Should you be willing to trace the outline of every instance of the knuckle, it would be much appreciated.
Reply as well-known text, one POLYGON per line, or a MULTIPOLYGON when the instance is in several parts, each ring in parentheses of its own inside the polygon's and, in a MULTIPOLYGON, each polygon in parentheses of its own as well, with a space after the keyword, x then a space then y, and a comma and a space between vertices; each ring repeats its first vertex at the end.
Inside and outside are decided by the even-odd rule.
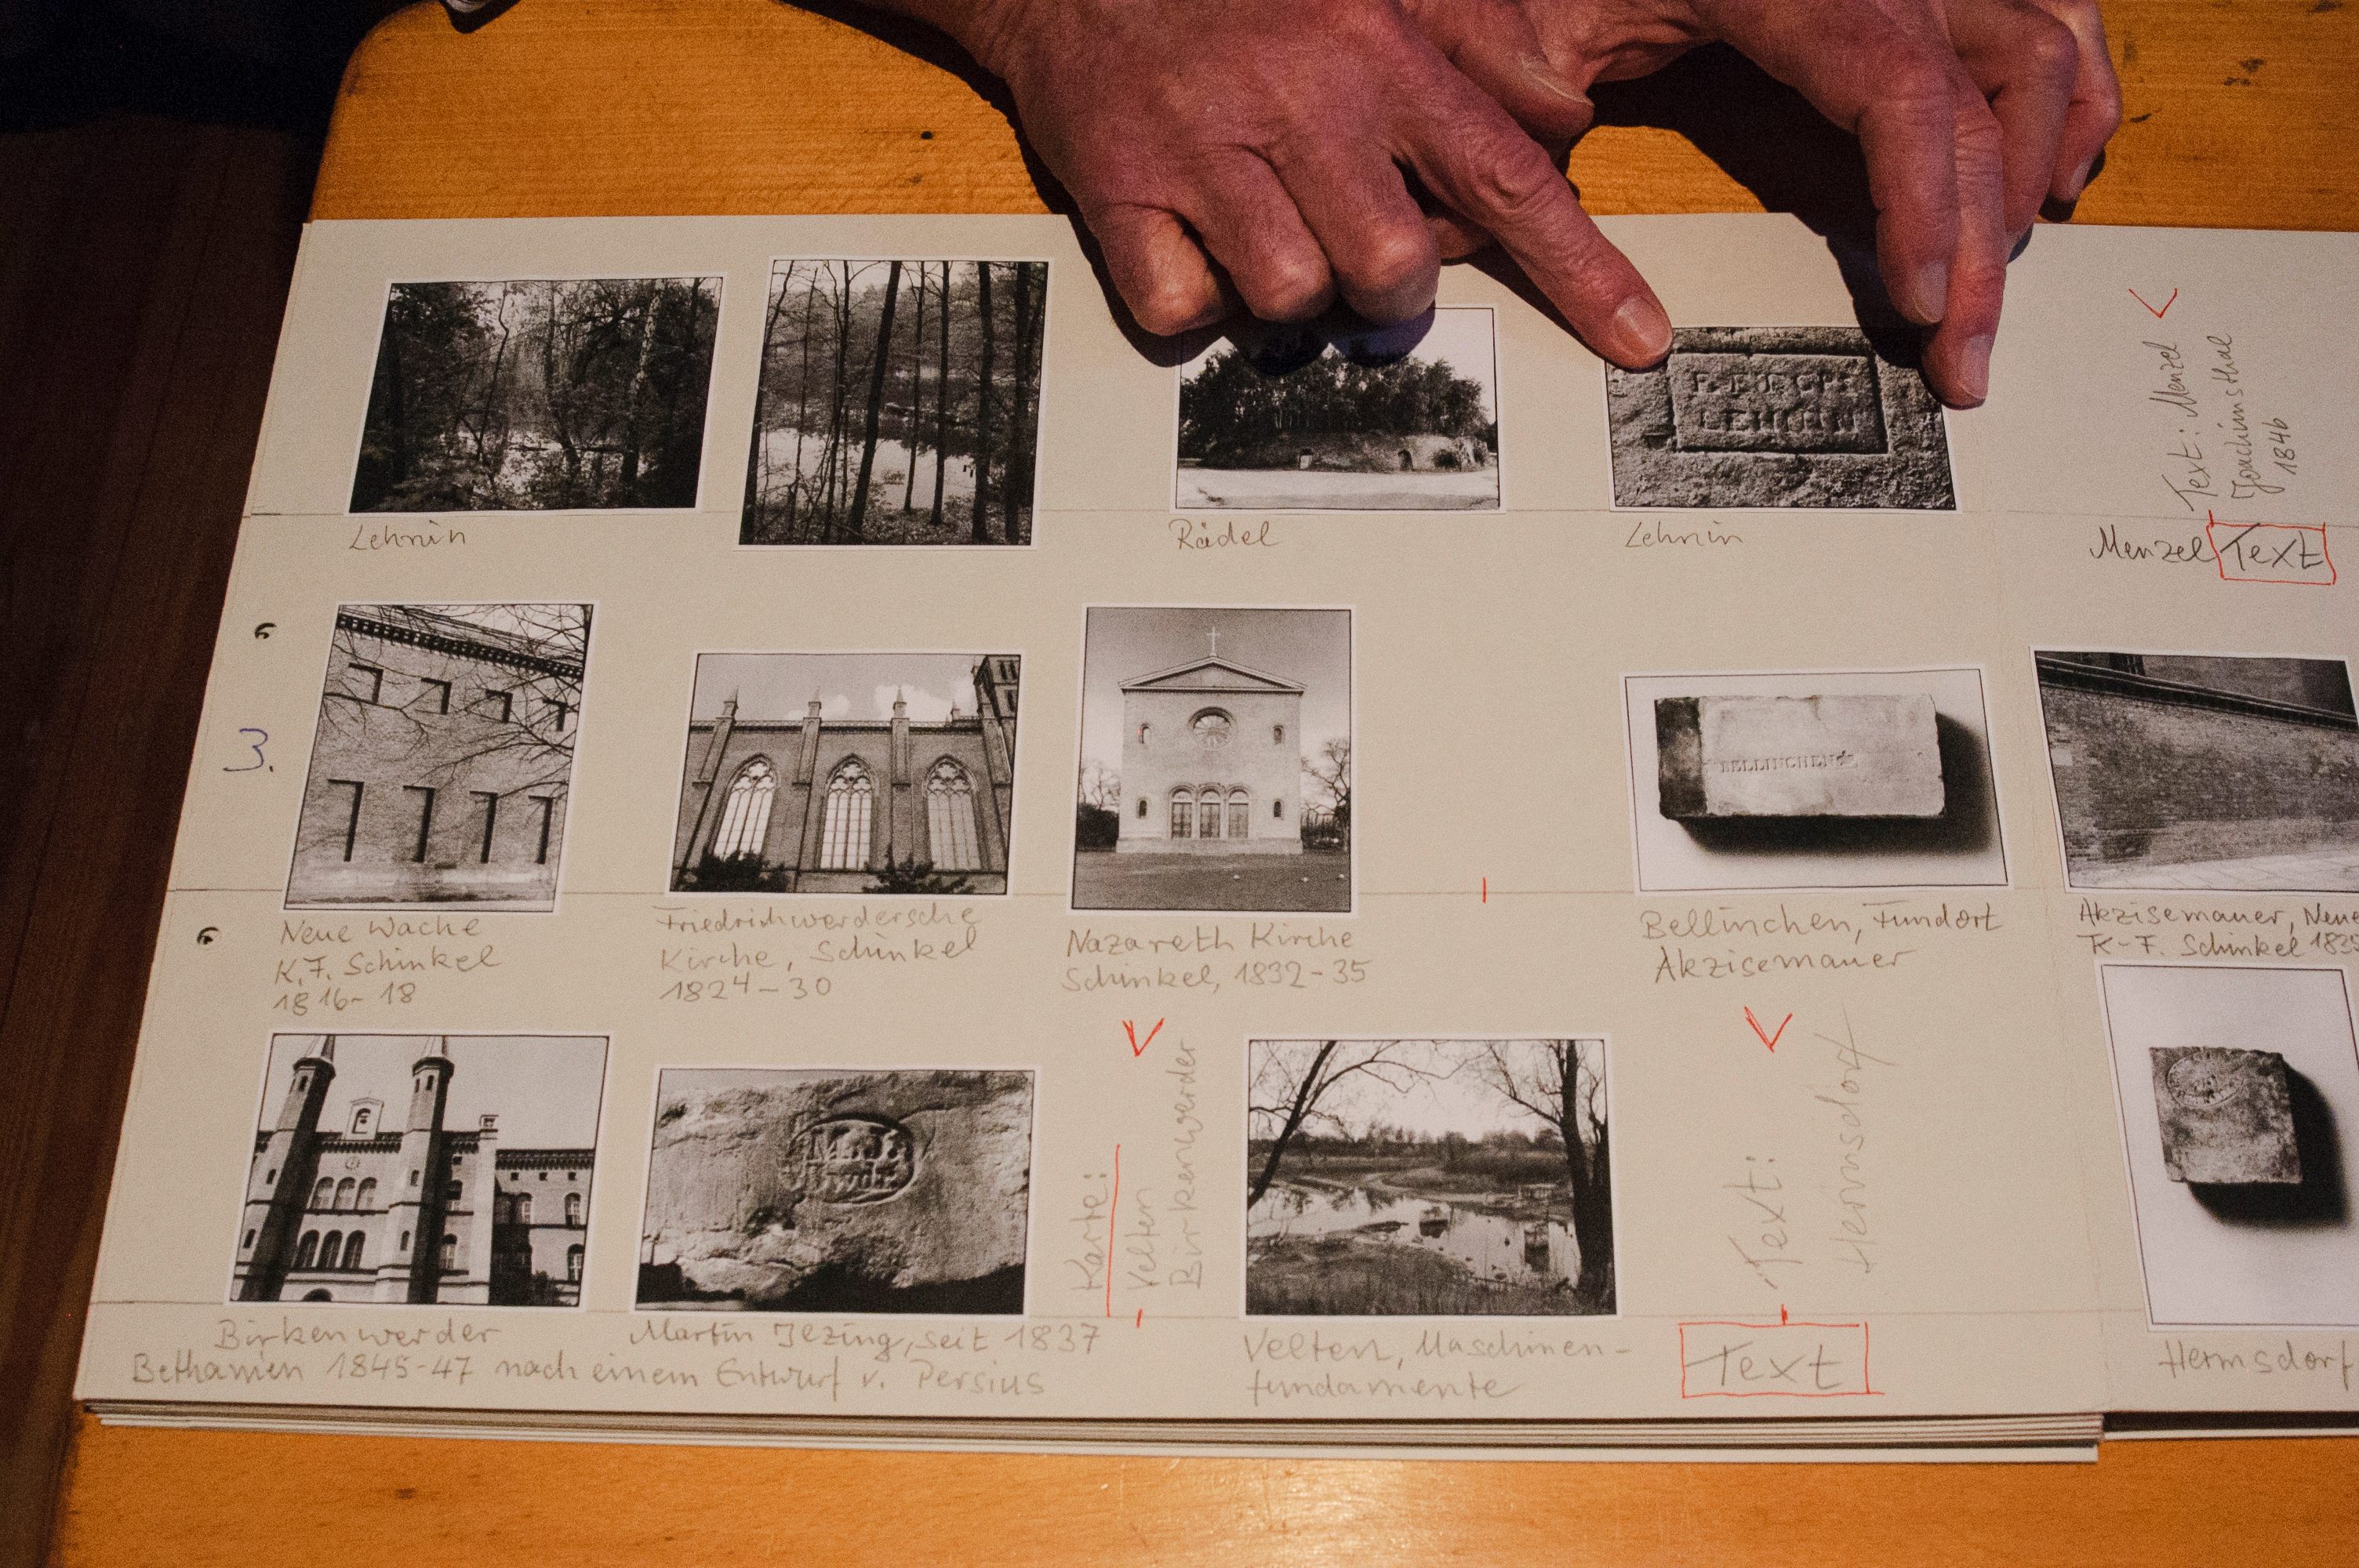
POLYGON ((1362 288, 1389 296, 1417 287, 1429 280, 1439 264, 1432 241, 1421 225, 1386 225, 1369 233, 1355 246, 1355 280, 1362 288))
POLYGON ((1317 314, 1325 308, 1332 296, 1332 279, 1324 264, 1299 254, 1267 258, 1249 285, 1244 285, 1245 298, 1256 316, 1271 320, 1300 320, 1317 314))
POLYGON ((2068 90, 2079 72, 2080 43, 2071 28, 2044 12, 2035 10, 2025 17, 2025 31, 2021 48, 2029 69, 2054 88, 2068 90))
POLYGON ((1489 134, 1466 138, 1475 195, 1483 211, 1473 215, 1501 226, 1514 228, 1537 219, 1567 189, 1562 176, 1536 145, 1525 138, 1489 134))
POLYGON ((1203 296, 1183 280, 1165 274, 1148 276, 1126 295, 1135 319, 1143 330, 1157 336, 1174 336, 1196 325, 1204 307, 1203 296))

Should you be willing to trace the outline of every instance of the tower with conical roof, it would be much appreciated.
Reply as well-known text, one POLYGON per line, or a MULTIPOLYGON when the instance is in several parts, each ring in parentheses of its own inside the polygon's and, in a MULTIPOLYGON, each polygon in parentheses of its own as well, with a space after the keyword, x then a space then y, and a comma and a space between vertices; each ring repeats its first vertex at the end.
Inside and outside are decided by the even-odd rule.
POLYGON ((445 1036, 434 1036, 429 1049, 412 1064, 412 1092, 397 1162, 399 1186, 386 1207, 395 1245, 391 1266, 380 1281, 379 1298, 420 1303, 436 1302, 440 1292, 450 1161, 443 1123, 453 1067, 445 1036))
POLYGON ((328 1090, 335 1076, 334 1035, 324 1035, 295 1063, 277 1123, 264 1138, 258 1157, 251 1165, 241 1234, 237 1297, 241 1300, 277 1300, 291 1264, 318 1162, 319 1125, 328 1090))

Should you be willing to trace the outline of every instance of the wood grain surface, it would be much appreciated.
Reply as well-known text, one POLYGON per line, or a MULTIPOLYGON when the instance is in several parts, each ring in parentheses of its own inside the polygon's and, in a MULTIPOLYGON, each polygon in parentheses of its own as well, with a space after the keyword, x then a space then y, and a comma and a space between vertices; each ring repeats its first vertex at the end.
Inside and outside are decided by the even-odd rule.
MULTIPOLYGON (((2359 1444, 2329 1440, 2114 1443, 2094 1465, 1518 1465, 893 1454, 105 1429, 83 1416, 60 1505, 53 1560, 73 1564, 514 1563, 2250 1563, 2359 1562, 2359 1444)), ((382 27, 353 63, 313 198, 325 218, 1059 210, 991 92, 937 41, 848 11, 825 16, 760 0, 527 0, 471 37, 420 5, 382 27)), ((2100 222, 2332 229, 2359 228, 2359 12, 2331 0, 2113 0, 2106 9, 2130 116, 2078 216, 2100 222)), ((1571 172, 1599 212, 1794 209, 1856 200, 1850 153, 1788 95, 1723 56, 1705 55, 1652 81, 1600 92, 1601 125, 1573 156, 1571 172)), ((127 1053, 129 1018, 109 1017, 103 1047, 127 1053)))

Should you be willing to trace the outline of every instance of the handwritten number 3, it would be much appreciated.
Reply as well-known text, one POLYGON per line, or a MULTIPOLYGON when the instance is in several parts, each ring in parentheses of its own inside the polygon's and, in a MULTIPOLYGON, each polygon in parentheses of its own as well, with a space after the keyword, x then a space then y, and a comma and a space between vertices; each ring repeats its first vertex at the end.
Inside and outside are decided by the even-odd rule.
POLYGON ((267 765, 264 749, 269 739, 267 731, 254 728, 242 728, 238 730, 239 736, 251 738, 246 742, 252 751, 255 760, 250 763, 235 766, 224 766, 223 771, 234 773, 263 769, 267 765))

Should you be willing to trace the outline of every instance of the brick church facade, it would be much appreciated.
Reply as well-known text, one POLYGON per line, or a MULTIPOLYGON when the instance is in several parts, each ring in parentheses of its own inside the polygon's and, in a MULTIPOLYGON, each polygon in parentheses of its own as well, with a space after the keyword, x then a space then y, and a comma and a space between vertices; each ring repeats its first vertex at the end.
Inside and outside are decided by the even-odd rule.
POLYGON ((1123 684, 1124 730, 1120 775, 1123 793, 1117 852, 1301 854, 1301 685, 1219 657, 1215 654, 1136 677, 1123 684))
POLYGON ((733 696, 715 719, 692 720, 671 863, 673 890, 852 892, 883 892, 888 872, 929 869, 937 884, 955 881, 969 893, 999 893, 1006 888, 1019 668, 1016 654, 979 657, 972 673, 979 710, 934 721, 912 721, 899 698, 886 719, 826 719, 817 698, 793 719, 744 718, 733 696))
POLYGON ((445 1039, 429 1036, 409 1071, 409 1102, 401 1125, 387 1124, 382 1099, 362 1095, 338 1102, 333 1120, 326 1114, 337 1073, 335 1036, 319 1036, 297 1061, 276 1122, 257 1132, 239 1232, 233 1300, 571 1306, 579 1304, 594 1149, 503 1149, 495 1115, 483 1114, 473 1130, 444 1125, 454 1066, 445 1039))

